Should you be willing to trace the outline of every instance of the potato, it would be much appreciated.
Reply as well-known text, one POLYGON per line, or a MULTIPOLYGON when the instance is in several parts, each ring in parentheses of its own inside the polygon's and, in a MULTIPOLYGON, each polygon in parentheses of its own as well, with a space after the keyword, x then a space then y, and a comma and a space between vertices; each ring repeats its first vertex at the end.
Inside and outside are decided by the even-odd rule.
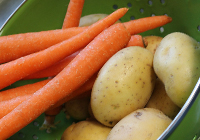
POLYGON ((154 54, 158 46, 163 38, 159 36, 147 36, 143 37, 143 38, 147 44, 146 49, 147 49, 153 53, 154 54))
POLYGON ((164 84, 165 86, 166 92, 171 99, 177 106, 182 107, 188 98, 196 84, 200 76, 200 46, 198 42, 191 37, 186 34, 179 32, 174 32, 170 34, 169 34, 163 38, 154 55, 154 69, 156 73, 159 78, 164 84))
POLYGON ((90 116, 89 112, 88 107, 90 103, 90 97, 85 97, 83 98, 82 98, 71 100, 65 103, 65 113, 74 119, 79 120, 83 120, 89 117, 90 117, 90 116))
POLYGON ((121 50, 111 57, 105 64, 101 69, 95 82, 92 89, 91 98, 91 106, 93 114, 98 121, 107 126, 113 126, 126 115, 137 109, 142 108, 145 106, 151 95, 154 87, 156 76, 153 70, 153 54, 148 50, 144 48, 136 46, 138 47, 128 47, 121 50))
MULTIPOLYGON (((79 25, 80 27, 89 26, 94 23, 106 17, 107 16, 109 15, 105 14, 91 14, 89 15, 88 15, 81 17, 79 25)), ((115 23, 119 23, 120 21, 119 20, 115 23)))
POLYGON ((61 140, 106 140, 106 139, 108 135, 111 130, 111 128, 109 127, 107 127, 96 121, 86 120, 88 121, 81 121, 77 123, 75 123, 71 125, 66 129, 62 135, 61 140))
POLYGON ((90 116, 90 119, 96 120, 96 119, 93 114, 91 106, 91 102, 88 107, 89 112, 90 116))
POLYGON ((164 113, 166 115, 172 119, 175 117, 180 110, 180 108, 175 104, 172 101, 168 96, 165 89, 164 85, 160 79, 158 77, 156 80, 155 87, 150 99, 147 104, 146 107, 149 108, 153 108, 158 109, 164 113))
POLYGON ((125 117, 121 120, 113 127, 108 136, 106 140, 155 140, 162 134, 172 121, 172 120, 160 111, 156 109, 150 108, 145 108, 143 109, 139 109, 133 112, 125 117))

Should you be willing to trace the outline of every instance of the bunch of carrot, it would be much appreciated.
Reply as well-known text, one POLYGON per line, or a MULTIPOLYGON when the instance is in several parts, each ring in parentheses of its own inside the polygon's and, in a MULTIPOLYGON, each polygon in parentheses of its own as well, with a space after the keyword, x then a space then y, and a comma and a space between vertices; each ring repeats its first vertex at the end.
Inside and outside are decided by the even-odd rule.
POLYGON ((121 8, 115 11, 103 19, 95 23, 88 27, 78 27, 84 3, 84 0, 70 0, 64 21, 62 29, 47 31, 12 35, 0 37, 0 64, 0 90, 19 80, 46 77, 53 77, 52 79, 48 79, 40 82, 11 89, 0 92, 0 109, 2 110, 0 116, 0 139, 7 139, 21 129, 27 125, 43 113, 57 108, 64 103, 79 96, 86 91, 91 90, 92 87, 98 72, 105 62, 119 50, 130 45, 136 44, 144 47, 144 43, 138 34, 142 32, 162 26, 172 21, 172 19, 166 15, 142 18, 123 23, 113 24, 118 20, 125 15, 128 10, 127 8, 121 8), (31 50, 27 46, 32 44, 31 50), (140 44, 135 40, 139 40, 140 44), (15 50, 15 45, 18 46, 15 50))

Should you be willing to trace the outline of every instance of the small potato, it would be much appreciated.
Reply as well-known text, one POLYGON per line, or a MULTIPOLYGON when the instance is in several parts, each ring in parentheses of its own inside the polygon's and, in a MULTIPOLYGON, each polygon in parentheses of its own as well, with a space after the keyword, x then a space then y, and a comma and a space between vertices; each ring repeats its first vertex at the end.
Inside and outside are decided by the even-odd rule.
POLYGON ((158 46, 163 38, 159 36, 147 36, 143 37, 143 38, 147 44, 146 49, 147 49, 153 53, 154 54, 158 46))
POLYGON ((173 32, 164 37, 160 43, 154 55, 153 66, 156 73, 159 79, 164 83, 166 92, 171 99, 175 104, 181 108, 184 104, 192 92, 200 76, 200 45, 198 42, 188 35, 184 33, 178 32, 173 32))
POLYGON ((66 129, 62 135, 61 140, 106 140, 106 139, 108 135, 111 130, 111 128, 107 127, 96 121, 86 120, 88 121, 81 121, 77 123, 75 123, 71 125, 66 129))
MULTIPOLYGON (((109 15, 105 14, 91 14, 89 15, 88 15, 81 17, 79 25, 80 27, 89 26, 98 21, 106 17, 107 16, 109 15)), ((115 23, 119 23, 120 21, 119 20, 115 23)))
POLYGON ((172 120, 159 110, 151 108, 146 108, 142 109, 139 109, 133 112, 125 117, 121 120, 113 127, 108 136, 106 140, 155 140, 162 134, 172 121, 172 120))
POLYGON ((130 113, 135 110, 144 107, 148 101, 152 93, 154 87, 156 76, 153 70, 152 61, 153 63, 153 54, 148 50, 141 47, 136 46, 132 47, 128 47, 123 49, 118 52, 106 62, 106 63, 101 69, 95 82, 93 86, 91 97, 91 106, 93 114, 98 121, 105 125, 110 127, 114 126, 117 122, 130 113))
POLYGON ((93 114, 91 106, 91 102, 88 107, 89 112, 90 116, 89 118, 95 120, 96 120, 96 119, 93 114))
POLYGON ((165 89, 164 85, 160 79, 158 79, 160 78, 156 79, 155 87, 150 99, 147 104, 146 107, 149 108, 153 108, 161 110, 163 113, 172 119, 175 117, 180 110, 180 108, 175 104, 172 101, 167 94, 165 89))
POLYGON ((84 120, 89 117, 90 117, 90 116, 89 112, 88 107, 90 103, 90 97, 85 97, 83 98, 82 98, 71 100, 65 103, 65 113, 71 117, 76 120, 84 120))

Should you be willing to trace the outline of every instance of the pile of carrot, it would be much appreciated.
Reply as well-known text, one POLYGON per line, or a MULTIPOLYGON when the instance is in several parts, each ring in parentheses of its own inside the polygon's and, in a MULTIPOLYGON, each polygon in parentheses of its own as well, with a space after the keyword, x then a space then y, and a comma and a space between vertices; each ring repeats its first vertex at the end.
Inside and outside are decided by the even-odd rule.
POLYGON ((5 90, 0 92, 0 139, 7 139, 45 112, 51 114, 50 110, 55 111, 54 108, 59 108, 64 103, 69 100, 83 96, 85 92, 91 90, 98 72, 110 57, 123 48, 134 45, 145 47, 145 43, 139 33, 159 27, 171 22, 171 18, 165 15, 161 16, 148 17, 134 20, 128 22, 113 24, 118 20, 125 15, 128 10, 127 8, 121 8, 115 11, 103 19, 87 27, 78 27, 84 4, 84 0, 70 0, 63 24, 62 29, 30 33, 17 34, 0 37, 0 90, 1 90, 18 81, 26 79, 32 79, 48 77, 52 77, 53 78, 11 89, 5 90))

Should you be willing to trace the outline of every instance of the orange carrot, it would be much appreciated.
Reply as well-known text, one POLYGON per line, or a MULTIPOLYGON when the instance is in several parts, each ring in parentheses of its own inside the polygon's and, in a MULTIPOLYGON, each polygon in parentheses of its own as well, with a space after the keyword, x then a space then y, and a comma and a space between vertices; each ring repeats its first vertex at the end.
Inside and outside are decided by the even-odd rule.
POLYGON ((62 106, 58 106, 58 107, 50 109, 44 112, 46 115, 55 115, 59 114, 62 108, 62 106))
POLYGON ((68 56, 62 60, 49 67, 47 67, 47 68, 32 74, 22 79, 36 79, 48 77, 52 77, 56 75, 66 67, 75 57, 80 51, 78 51, 74 53, 73 54, 68 56))
POLYGON ((26 95, 30 95, 37 91, 38 90, 43 86, 49 82, 50 80, 48 79, 46 80, 41 81, 31 84, 29 84, 25 85, 10 89, 6 90, 0 92, 0 102, 12 99, 17 97, 26 95))
MULTIPOLYGON (((31 84, 29 84, 11 89, 0 92, 1 96, 0 97, 0 118, 1 118, 6 115, 10 112, 20 104, 24 101, 31 97, 33 94, 35 92, 41 88, 48 82, 51 80, 49 79, 47 80, 46 80, 38 82, 31 84)), ((83 85, 68 96, 64 98, 57 102, 48 109, 47 111, 50 110, 49 112, 51 112, 51 110, 60 106, 66 102, 73 99, 76 99, 90 96, 91 95, 87 93, 88 90, 89 92, 92 88, 95 80, 97 76, 97 74, 94 74, 90 79, 83 84, 83 85)))
MULTIPOLYGON (((89 27, 73 27, 75 28, 71 28, 63 30, 54 30, 38 32, 30 33, 18 34, 0 37, 0 63, 2 63, 10 61, 18 58, 47 48, 55 44, 67 39, 71 38, 71 37, 76 35, 88 28, 89 27)), ((132 35, 141 33, 145 31, 153 29, 164 25, 172 21, 173 20, 169 17, 164 15, 165 16, 159 16, 147 17, 130 21, 124 23, 127 28, 131 34, 132 35)))
POLYGON ((64 69, 42 88, 35 92, 32 97, 22 103, 13 110, 8 114, 1 119, 0 120, 0 139, 6 139, 24 127, 35 119, 54 104, 65 97, 69 96, 72 92, 79 88, 82 84, 102 67, 108 59, 127 44, 130 39, 130 35, 125 28, 122 23, 118 23, 113 25, 107 29, 102 32, 83 49, 64 69))
POLYGON ((146 17, 134 20, 128 21, 130 22, 125 22, 124 24, 127 29, 130 33, 132 35, 141 33, 149 30, 154 29, 158 27, 160 27, 166 24, 171 22, 172 20, 172 18, 168 16, 164 15, 160 16, 158 16, 146 17))
MULTIPOLYGON (((86 91, 83 93, 71 99, 72 100, 77 99, 81 99, 89 97, 91 97, 91 95, 92 89, 87 91, 86 91)), ((67 102, 67 101, 66 100, 66 102, 67 102)))
MULTIPOLYGON (((10 100, 0 102, 0 119, 6 115, 10 112, 20 104, 24 101, 28 99, 29 98, 31 97, 29 95, 25 95, 23 96, 14 98, 10 100)), ((55 118, 57 114, 59 114, 62 108, 62 106, 61 106, 54 108, 50 109, 45 112, 45 120, 43 125, 42 128, 45 128, 50 125, 53 125, 54 123, 55 118)))
POLYGON ((144 43, 143 38, 141 35, 132 35, 131 38, 128 43, 126 47, 133 46, 137 46, 144 47, 144 43))
POLYGON ((0 65, 0 90, 21 79, 29 75, 39 71, 48 67, 63 59, 67 56, 79 50, 84 47, 106 28, 113 24, 127 12, 129 10, 126 8, 122 8, 117 10, 105 18, 101 20, 100 20, 92 25, 86 30, 79 34, 69 39, 57 44, 50 47, 42 51, 25 56, 10 62, 3 64, 0 65))
POLYGON ((21 103, 32 96, 32 94, 41 88, 51 80, 49 79, 41 81, 31 84, 29 84, 25 85, 10 89, 6 90, 0 92, 0 118, 1 118, 10 112, 21 103))
MULTIPOLYGON (((69 62, 80 52, 78 51, 73 54, 67 57, 63 60, 62 60, 59 62, 53 65, 52 66, 40 71, 30 75, 24 78, 25 79, 35 79, 47 77, 54 76, 60 72, 65 66, 69 64, 69 62)), ((132 35, 131 38, 126 47, 131 46, 139 46, 144 47, 144 41, 141 35, 132 35)))
POLYGON ((6 115, 14 109, 20 104, 24 101, 31 97, 33 95, 24 95, 22 96, 17 97, 7 100, 1 101, 0 104, 0 111, 1 109, 0 114, 0 119, 6 115))
POLYGON ((71 94, 68 96, 62 99, 57 102, 52 106, 48 109, 50 109, 55 108, 63 104, 68 101, 73 99, 77 99, 87 97, 91 95, 87 93, 86 92, 91 90, 95 81, 97 77, 97 73, 95 74, 91 77, 80 87, 71 94))
POLYGON ((56 117, 61 111, 63 107, 61 106, 59 106, 50 110, 48 110, 44 112, 45 116, 44 117, 44 121, 41 127, 40 126, 40 130, 44 130, 44 129, 48 131, 49 130, 52 128, 56 127, 55 119, 56 117))
POLYGON ((79 26, 79 22, 81 17, 82 11, 84 4, 84 0, 70 0, 69 4, 68 5, 67 11, 65 16, 62 28, 65 29, 71 27, 77 27, 79 26))
POLYGON ((154 16, 141 18, 133 20, 126 22, 124 22, 124 24, 127 29, 130 33, 131 35, 135 35, 152 29, 156 29, 155 28, 163 26, 171 22, 172 20, 172 18, 168 16, 164 15, 160 15, 162 16, 154 16))
MULTIPOLYGON (((29 95, 25 95, 13 98, 9 100, 1 101, 0 104, 0 119, 6 115, 14 109, 20 104, 29 98, 33 95, 33 93, 29 95)), ((60 106, 56 107, 55 107, 46 111, 45 114, 50 115, 54 115, 52 114, 57 115, 60 111, 57 109, 61 107, 62 106, 58 107, 60 106)))
MULTIPOLYGON (((63 60, 62 60, 55 64, 50 67, 47 68, 43 70, 39 71, 24 78, 25 79, 35 79, 47 77, 54 76, 60 72, 65 66, 69 64, 69 62, 80 52, 78 51, 73 54, 67 57, 63 60)), ((127 47, 130 46, 139 46, 144 47, 146 44, 143 39, 141 35, 132 35, 130 40, 128 44, 127 43, 127 47)))
POLYGON ((60 42, 70 38, 84 31, 87 28, 81 27, 77 27, 79 28, 73 27, 75 28, 61 29, 53 30, 37 32, 25 33, 11 35, 5 36, 1 36, 0 39, 0 64, 6 62, 13 60, 26 55, 40 51, 45 49, 60 42))

